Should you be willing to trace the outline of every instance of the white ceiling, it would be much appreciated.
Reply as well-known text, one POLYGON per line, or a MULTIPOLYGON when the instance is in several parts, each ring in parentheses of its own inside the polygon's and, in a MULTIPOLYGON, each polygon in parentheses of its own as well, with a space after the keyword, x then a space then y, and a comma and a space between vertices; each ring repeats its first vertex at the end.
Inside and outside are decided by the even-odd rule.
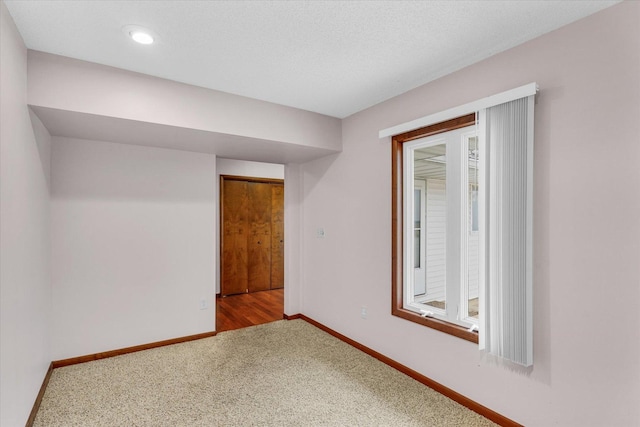
POLYGON ((4 0, 28 48, 98 63, 342 118, 612 5, 612 1, 257 1, 57 1, 4 0), (158 42, 149 46, 134 44, 120 29, 129 23, 148 27, 158 35, 158 42))

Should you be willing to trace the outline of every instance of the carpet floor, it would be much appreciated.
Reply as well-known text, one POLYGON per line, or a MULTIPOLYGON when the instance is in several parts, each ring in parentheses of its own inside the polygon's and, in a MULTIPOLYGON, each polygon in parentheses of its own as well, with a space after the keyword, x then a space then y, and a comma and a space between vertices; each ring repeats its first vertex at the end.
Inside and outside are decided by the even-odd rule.
POLYGON ((495 426, 492 422, 302 320, 282 321, 221 333, 213 337, 56 369, 53 372, 35 421, 34 426, 343 426, 495 426))

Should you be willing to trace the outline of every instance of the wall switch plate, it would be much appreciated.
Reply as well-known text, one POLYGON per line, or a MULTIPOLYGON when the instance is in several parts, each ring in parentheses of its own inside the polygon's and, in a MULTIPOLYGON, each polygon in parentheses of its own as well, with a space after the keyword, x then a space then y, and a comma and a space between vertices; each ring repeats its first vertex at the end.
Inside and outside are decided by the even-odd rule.
POLYGON ((367 307, 363 306, 361 308, 361 314, 360 314, 362 319, 366 319, 367 317, 367 307))
POLYGON ((204 310, 208 308, 208 305, 206 299, 201 299, 199 305, 200 310, 204 310))

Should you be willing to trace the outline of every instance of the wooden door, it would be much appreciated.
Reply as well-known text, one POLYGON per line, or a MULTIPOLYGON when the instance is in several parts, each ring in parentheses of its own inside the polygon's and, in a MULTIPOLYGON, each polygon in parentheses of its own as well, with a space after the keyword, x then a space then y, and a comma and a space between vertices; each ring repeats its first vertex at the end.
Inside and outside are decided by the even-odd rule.
POLYGON ((275 289, 284 287, 284 186, 281 184, 272 184, 271 189, 271 255, 271 289, 275 289))
POLYGON ((249 217, 250 233, 248 241, 248 254, 249 258, 248 267, 248 272, 249 292, 253 292, 270 289, 271 275, 271 210, 272 204, 271 185, 267 183, 248 182, 248 196, 250 202, 249 213, 249 217))
POLYGON ((222 176, 221 183, 221 296, 280 288, 284 287, 284 186, 281 180, 262 180, 250 178, 222 176))
POLYGON ((248 214, 249 202, 247 189, 248 183, 245 181, 223 180, 221 203, 222 243, 221 293, 223 296, 248 292, 248 241, 249 229, 248 214))

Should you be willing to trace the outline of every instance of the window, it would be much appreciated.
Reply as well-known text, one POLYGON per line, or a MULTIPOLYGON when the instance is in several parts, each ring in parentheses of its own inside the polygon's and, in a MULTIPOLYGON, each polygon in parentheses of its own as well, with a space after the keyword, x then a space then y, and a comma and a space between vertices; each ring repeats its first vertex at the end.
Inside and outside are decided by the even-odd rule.
POLYGON ((402 176, 394 174, 403 183, 401 212, 406 212, 406 218, 402 218, 403 249, 404 258, 402 285, 397 287, 398 309, 395 314, 453 334, 477 343, 477 333, 468 330, 473 326, 478 326, 478 240, 477 236, 478 162, 476 115, 471 114, 422 129, 420 134, 395 136, 393 140, 394 158, 401 159, 402 176), (462 256, 462 246, 467 248, 462 256), (474 233, 474 216, 476 228, 474 233))
POLYGON ((531 84, 507 92, 382 131, 381 136, 392 136, 392 314, 479 344, 480 349, 525 366, 532 366, 532 307, 533 121, 534 97, 538 86, 531 84))

